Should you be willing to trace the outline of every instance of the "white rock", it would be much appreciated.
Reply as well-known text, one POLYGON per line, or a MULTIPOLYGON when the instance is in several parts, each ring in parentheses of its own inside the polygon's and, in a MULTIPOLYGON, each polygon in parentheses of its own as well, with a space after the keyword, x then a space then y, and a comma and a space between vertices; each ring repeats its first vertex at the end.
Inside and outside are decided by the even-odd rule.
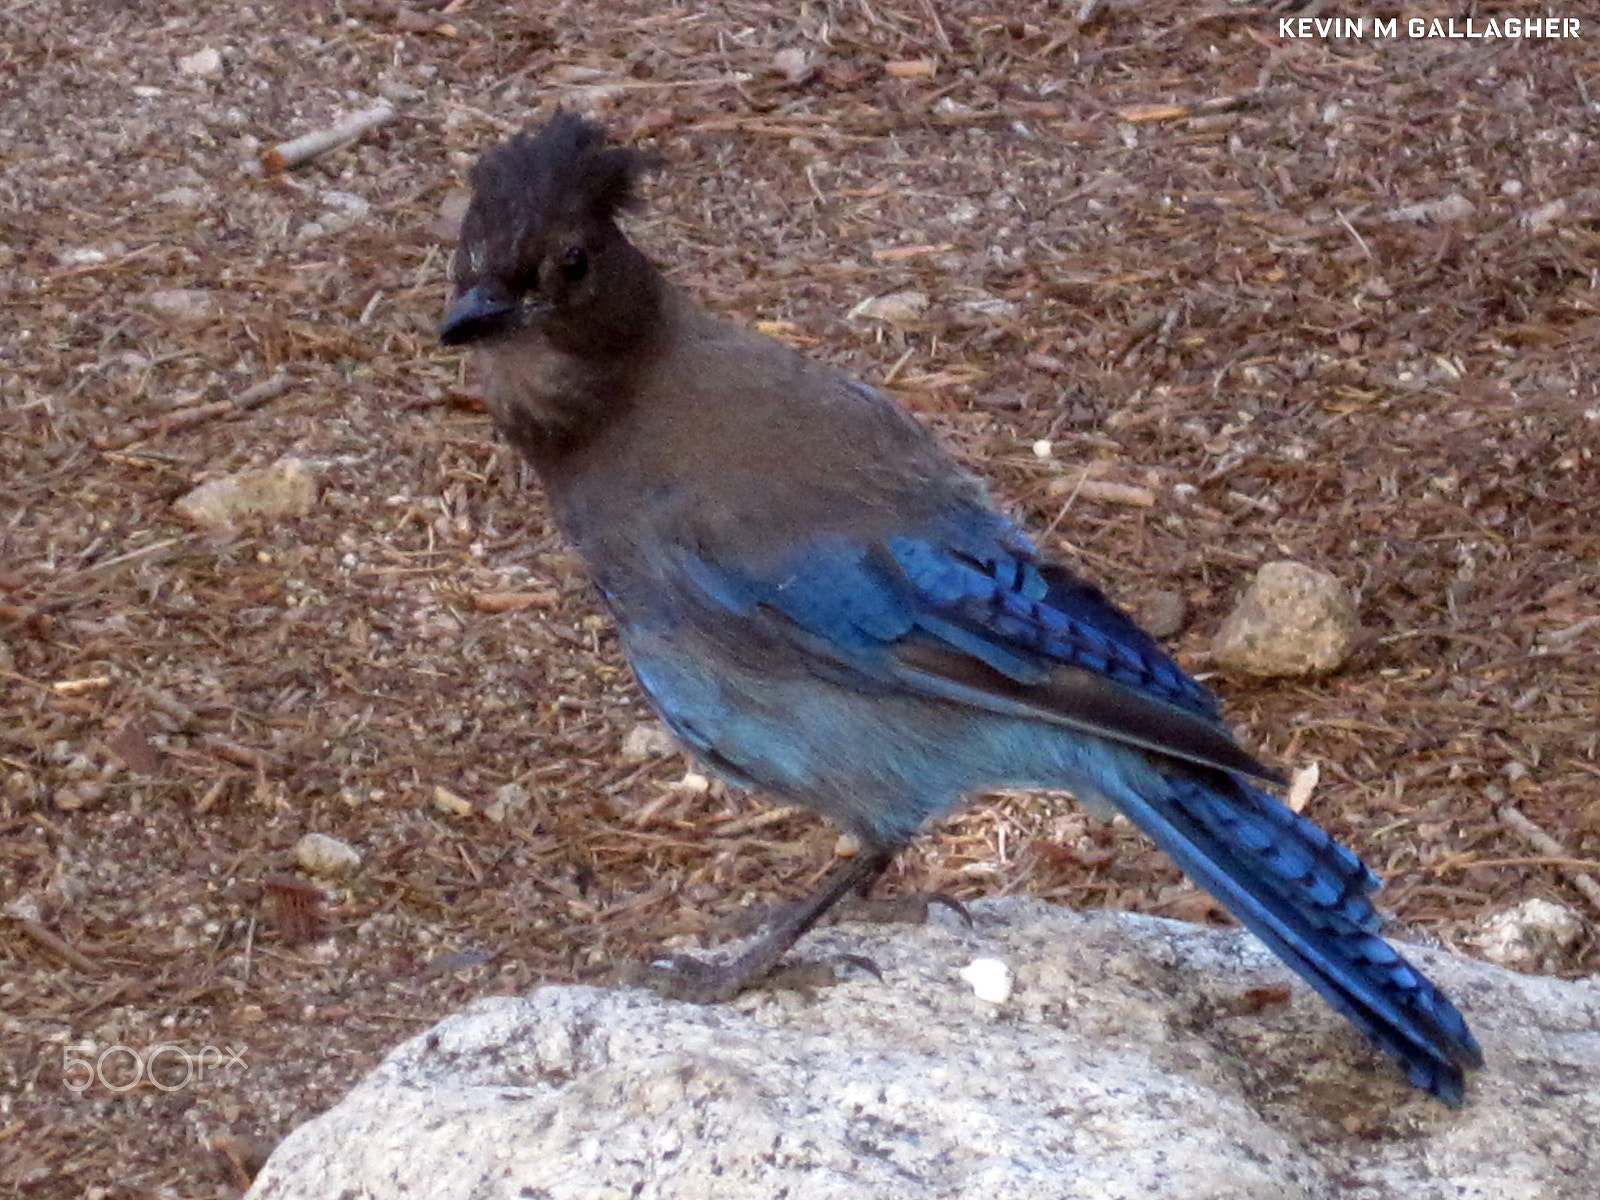
POLYGON ((206 195, 196 188, 181 186, 164 191, 155 197, 156 202, 171 205, 175 207, 191 210, 201 208, 206 201, 206 195))
POLYGON ((1565 199, 1558 198, 1533 210, 1526 215, 1526 224, 1532 234, 1542 234, 1562 220, 1567 215, 1568 205, 1565 199))
POLYGON ((1543 970, 1585 934, 1586 924, 1582 916, 1570 907, 1542 898, 1530 898, 1510 908, 1480 919, 1478 931, 1472 936, 1472 943, 1488 960, 1509 968, 1524 970, 1543 970))
POLYGON ((1001 297, 990 296, 979 299, 964 301, 955 306, 954 316, 964 325, 984 325, 1015 321, 1021 312, 1017 303, 1001 297))
POLYGON ((322 833, 312 832, 304 835, 294 846, 294 855, 299 866, 309 874, 324 878, 335 878, 353 873, 361 866, 362 856, 356 849, 344 841, 322 833))
POLYGON ((852 319, 860 318, 878 320, 894 325, 913 324, 921 318, 929 306, 929 299, 925 294, 914 291, 903 291, 863 300, 852 309, 848 315, 852 319))
MULTIPOLYGON (((315 222, 307 223, 319 225, 321 231, 317 236, 344 231, 352 227, 368 216, 371 210, 371 203, 364 196, 344 190, 330 189, 322 193, 320 198, 324 208, 315 222)), ((311 237, 303 229, 301 234, 311 237)))
POLYGON ((356 193, 337 189, 330 189, 321 193, 320 199, 325 207, 353 217, 361 217, 370 213, 371 203, 366 198, 356 193))
POLYGON ((207 481, 174 502, 174 507, 180 514, 200 524, 218 527, 232 526, 241 517, 301 516, 309 512, 316 502, 317 486, 315 475, 303 461, 290 457, 263 468, 249 470, 207 481))
POLYGON ((29 893, 21 893, 8 900, 0 910, 9 916, 19 921, 38 923, 42 918, 41 908, 36 897, 29 893))
POLYGON ((496 789, 494 796, 485 810, 485 815, 492 821, 500 823, 526 813, 531 803, 531 794, 526 787, 513 782, 502 785, 496 789))
POLYGON ((1013 971, 1003 960, 990 957, 980 957, 974 959, 960 971, 960 977, 971 986, 974 994, 978 999, 994 1004, 1002 1004, 1011 998, 1014 984, 1013 971))
POLYGON ((1334 1200, 1586 1200, 1600 1192, 1600 981, 1542 979, 1424 949, 1406 951, 1464 1005, 1492 1064, 1472 1079, 1468 1107, 1452 1113, 1417 1092, 1307 989, 1295 985, 1291 1002, 1259 1008, 1240 999, 1291 977, 1250 935, 1129 914, 1079 914, 1023 899, 973 904, 976 927, 838 925, 807 937, 804 954, 864 953, 884 971, 884 983, 861 973, 802 1002, 768 992, 709 1007, 665 1001, 637 990, 551 985, 524 997, 487 997, 399 1047, 337 1106, 280 1142, 249 1194, 250 1200, 298 1200, 348 1194, 381 1200, 619 1199, 820 1200, 1334 1200), (968 994, 948 981, 977 955, 1004 957, 1020 978, 1003 1020, 978 1020, 968 994))
POLYGON ((209 320, 218 314, 219 307, 216 295, 204 289, 178 288, 151 292, 146 297, 146 302, 150 309, 159 315, 175 321, 198 322, 209 320))
POLYGON ((1389 214, 1390 220, 1404 222, 1445 221, 1463 220, 1473 215, 1476 209, 1472 202, 1459 193, 1452 193, 1440 199, 1409 205, 1392 210, 1389 214))
POLYGON ((380 82, 377 90, 382 97, 397 104, 409 104, 422 100, 426 94, 424 90, 400 80, 387 79, 380 82))
POLYGON ((804 81, 814 73, 815 68, 810 55, 803 47, 787 47, 776 52, 773 57, 773 66, 775 71, 785 76, 789 82, 797 84, 804 81))
POLYGON ((624 737, 620 755, 625 764, 637 764, 669 755, 677 749, 677 744, 671 734, 660 724, 653 722, 643 722, 634 726, 624 737))
POLYGON ((1295 561, 1284 560, 1265 564, 1217 632, 1212 649, 1214 660, 1223 668, 1254 676, 1297 676, 1330 672, 1342 664, 1354 647, 1360 628, 1353 600, 1338 578, 1295 561))
POLYGON ((223 62, 221 53, 213 47, 205 47, 189 55, 181 57, 177 60, 178 71, 182 74, 202 78, 214 78, 220 76, 223 62))
POLYGON ((65 267, 98 265, 108 261, 110 254, 107 250, 94 247, 70 247, 58 251, 56 256, 58 263, 65 267))

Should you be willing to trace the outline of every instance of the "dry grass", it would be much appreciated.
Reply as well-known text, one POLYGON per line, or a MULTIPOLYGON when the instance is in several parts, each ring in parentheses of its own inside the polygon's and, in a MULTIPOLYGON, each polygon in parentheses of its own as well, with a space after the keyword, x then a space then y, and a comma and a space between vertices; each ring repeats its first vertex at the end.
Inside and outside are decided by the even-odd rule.
MULTIPOLYGON (((1571 43, 1280 42, 1263 5, 1104 4, 1081 30, 1067 5, 858 0, 806 6, 462 3, 273 5, 21 1, 0 14, 0 223, 0 900, 33 921, 0 918, 0 1196, 209 1197, 236 1189, 256 1147, 326 1107, 391 1045, 474 996, 604 973, 662 938, 703 934, 745 902, 801 887, 826 858, 833 834, 751 797, 679 787, 681 760, 623 761, 621 739, 645 714, 579 570, 431 332, 446 288, 436 218, 472 155, 558 98, 593 108, 670 159, 636 234, 698 296, 894 387, 937 425, 1058 548, 1135 607, 1161 590, 1182 593, 1191 617, 1177 643, 1190 665, 1253 567, 1286 554, 1332 570, 1357 589, 1370 639, 1351 669, 1322 682, 1223 687, 1246 740, 1282 762, 1324 764, 1311 811, 1390 877, 1390 909, 1450 941, 1483 912, 1536 893, 1582 905, 1556 858, 1600 860, 1600 541, 1595 522, 1600 347, 1595 28, 1571 43), (169 504, 201 479, 293 453, 321 472, 312 515, 210 538, 179 521, 169 504), (66 1089, 64 1046, 242 1046, 246 1064, 179 1091, 66 1089), (240 170, 258 150, 369 104, 383 81, 418 89, 402 117, 358 144, 269 181, 240 170), (298 890, 288 850, 307 829, 346 838, 366 859, 346 887, 298 890), (1103 480, 1150 489, 1147 509, 1079 493, 1063 513, 1062 474, 1089 459, 1103 480), (913 328, 846 319, 859 300, 906 289, 931 300, 913 328), (1533 852, 1495 820, 1509 802, 1558 840, 1562 857, 1533 852), (773 69, 775 51, 828 40, 814 77, 796 85, 773 69), (185 319, 158 314, 149 295, 203 288, 212 311, 185 319), (183 76, 175 59, 209 45, 225 53, 219 79, 183 76), (289 385, 245 409, 218 404, 282 373, 289 385), (1469 203, 1414 220, 1401 211, 1456 194, 1469 203), (351 220, 330 190, 369 202, 351 220)), ((905 858, 901 883, 967 895, 1010 891, 1201 918, 1211 907, 1128 830, 1091 825, 1068 805, 1006 795, 952 820, 905 858)), ((1562 966, 1600 970, 1592 934, 1562 966)))

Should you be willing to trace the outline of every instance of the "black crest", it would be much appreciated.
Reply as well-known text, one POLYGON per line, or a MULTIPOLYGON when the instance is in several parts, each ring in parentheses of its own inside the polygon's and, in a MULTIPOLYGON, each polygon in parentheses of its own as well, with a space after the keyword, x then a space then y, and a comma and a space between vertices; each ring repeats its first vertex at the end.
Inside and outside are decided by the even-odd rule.
POLYGON ((637 202, 636 184, 640 176, 655 165, 654 156, 638 149, 607 146, 605 128, 575 113, 560 108, 537 134, 519 133, 484 154, 470 171, 475 203, 494 224, 504 223, 525 230, 574 221, 608 221, 637 202))

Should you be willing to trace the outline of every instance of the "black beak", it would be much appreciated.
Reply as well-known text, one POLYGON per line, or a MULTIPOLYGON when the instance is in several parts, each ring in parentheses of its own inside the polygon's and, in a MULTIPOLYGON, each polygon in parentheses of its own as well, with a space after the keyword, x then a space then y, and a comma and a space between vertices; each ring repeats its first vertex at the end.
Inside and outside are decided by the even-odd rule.
POLYGON ((450 346, 466 344, 505 330, 515 324, 519 311, 519 304, 480 285, 458 294, 450 303, 441 322, 439 336, 442 343, 450 346))

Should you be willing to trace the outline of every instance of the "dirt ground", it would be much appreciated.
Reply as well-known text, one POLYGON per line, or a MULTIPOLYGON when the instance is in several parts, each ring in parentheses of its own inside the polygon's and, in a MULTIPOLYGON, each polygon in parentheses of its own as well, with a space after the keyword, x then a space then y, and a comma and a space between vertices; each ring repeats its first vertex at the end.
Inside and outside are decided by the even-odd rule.
MULTIPOLYGON (((554 534, 535 486, 491 432, 460 363, 432 337, 446 291, 450 205, 475 154, 563 100, 665 155, 633 232, 675 279, 716 310, 757 323, 892 390, 939 427, 1047 543, 1140 612, 1176 592, 1188 614, 1173 644, 1196 671, 1218 624, 1257 565, 1290 556, 1334 572, 1357 592, 1367 638, 1347 669, 1323 681, 1217 682, 1246 743, 1287 766, 1322 766, 1309 811, 1387 876, 1386 904, 1412 933, 1464 946, 1476 920, 1531 895, 1567 903, 1591 923, 1552 969, 1600 970, 1594 916, 1571 874, 1600 860, 1599 263, 1600 26, 1565 42, 1282 39, 1269 4, 846 1, 813 3, 215 3, 10 0, 0 13, 0 1014, 0 1197, 234 1196, 261 1149, 331 1104, 391 1046, 476 996, 607 974, 665 939, 693 945, 745 904, 799 891, 825 866, 836 837, 818 821, 700 781, 675 751, 623 743, 648 717, 578 566, 554 534), (172 508, 197 483, 289 457, 316 478, 310 513, 207 531, 172 508), (399 115, 355 144, 273 177, 254 167, 261 151, 388 97, 399 115), (355 875, 311 881, 291 851, 312 830, 343 839, 363 856, 355 875), (1546 831, 1559 853, 1506 830, 1506 806, 1546 831), (135 1058, 166 1044, 156 1080, 133 1083, 135 1058)), ((1090 822, 1064 799, 1002 795, 975 805, 920 841, 890 882, 969 896, 1014 892, 1210 921, 1217 912, 1129 829, 1090 822)))

